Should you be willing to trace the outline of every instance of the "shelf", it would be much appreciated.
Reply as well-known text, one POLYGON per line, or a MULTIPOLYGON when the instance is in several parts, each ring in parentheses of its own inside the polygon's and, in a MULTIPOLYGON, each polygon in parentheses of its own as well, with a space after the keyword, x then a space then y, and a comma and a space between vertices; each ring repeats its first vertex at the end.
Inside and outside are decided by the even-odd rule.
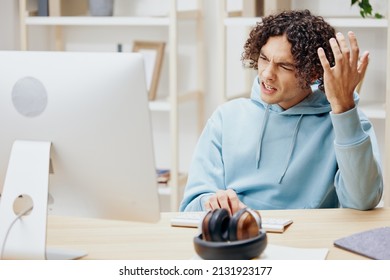
MULTIPOLYGON (((352 18, 325 18, 332 26, 337 27, 343 27, 376 28, 387 28, 388 23, 388 19, 374 19, 352 18)), ((248 27, 255 26, 257 22, 261 21, 261 17, 233 17, 229 18, 224 18, 224 26, 239 26, 243 27, 247 26, 248 27)))
POLYGON ((32 16, 26 18, 25 23, 27 25, 36 25, 43 26, 41 25, 52 26, 169 26, 170 22, 170 19, 166 17, 94 17, 90 16, 60 17, 44 17, 32 16))
MULTIPOLYGON (((100 17, 94 16, 66 16, 54 17, 26 16, 24 24, 31 26, 35 25, 42 26, 163 26, 167 27, 171 24, 171 19, 169 16, 161 17, 156 17, 152 16, 144 17, 131 16, 127 17, 123 16, 100 17)), ((177 19, 197 19, 201 17, 199 11, 183 11, 177 13, 177 19)))
POLYGON ((166 196, 172 195, 171 194, 171 188, 168 186, 162 186, 158 185, 158 191, 159 195, 166 196))
POLYGON ((388 23, 388 19, 373 19, 365 18, 367 19, 361 18, 326 18, 326 19, 332 26, 337 27, 341 27, 345 28, 346 27, 367 28, 387 28, 388 23))
POLYGON ((151 111, 162 112, 168 112, 171 110, 171 106, 168 100, 154 100, 149 102, 149 108, 151 111))

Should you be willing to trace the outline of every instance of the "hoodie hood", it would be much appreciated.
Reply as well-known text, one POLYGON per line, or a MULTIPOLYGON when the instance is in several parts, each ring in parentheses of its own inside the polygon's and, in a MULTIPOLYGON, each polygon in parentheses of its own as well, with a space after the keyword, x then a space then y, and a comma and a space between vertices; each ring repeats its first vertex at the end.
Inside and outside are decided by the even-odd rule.
MULTIPOLYGON (((270 112, 274 112, 283 115, 297 116, 295 125, 291 135, 291 140, 289 146, 289 150, 284 163, 283 162, 284 168, 279 180, 279 184, 281 183, 286 173, 292 158, 294 150, 296 145, 296 141, 302 121, 305 115, 311 115, 322 114, 331 112, 331 107, 326 97, 326 94, 318 88, 318 83, 316 83, 311 86, 312 92, 306 98, 296 105, 286 110, 285 110, 277 104, 268 104, 263 101, 260 96, 260 85, 258 77, 256 77, 252 86, 251 99, 255 102, 260 104, 260 106, 264 107, 264 116, 261 125, 258 143, 258 149, 256 155, 256 166, 258 170, 260 168, 263 145, 263 138, 266 133, 270 112)), ((355 104, 357 104, 359 99, 358 95, 354 93, 355 104)))
MULTIPOLYGON (((286 115, 313 115, 318 114, 327 113, 331 112, 331 108, 330 104, 327 99, 325 93, 318 88, 318 83, 314 83, 311 87, 312 91, 312 94, 309 94, 306 98, 296 105, 286 110, 285 110, 277 104, 268 104, 263 101, 260 96, 260 86, 258 77, 256 77, 253 84, 251 94, 251 99, 256 102, 261 104, 265 108, 267 108, 271 111, 286 115)), ((359 96, 355 91, 354 96, 355 104, 357 105, 359 101, 359 96)))

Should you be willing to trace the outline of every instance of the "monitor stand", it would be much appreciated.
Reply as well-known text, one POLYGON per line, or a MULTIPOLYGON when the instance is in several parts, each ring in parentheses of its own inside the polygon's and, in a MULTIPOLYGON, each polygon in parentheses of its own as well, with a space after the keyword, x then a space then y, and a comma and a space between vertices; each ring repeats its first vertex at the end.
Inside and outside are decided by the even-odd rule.
POLYGON ((76 259, 85 256, 87 252, 75 251, 71 251, 64 249, 54 249, 46 248, 47 216, 49 173, 51 143, 38 141, 15 141, 12 148, 8 167, 0 203, 0 259, 20 259, 27 260, 34 259, 38 260, 51 259, 76 259))

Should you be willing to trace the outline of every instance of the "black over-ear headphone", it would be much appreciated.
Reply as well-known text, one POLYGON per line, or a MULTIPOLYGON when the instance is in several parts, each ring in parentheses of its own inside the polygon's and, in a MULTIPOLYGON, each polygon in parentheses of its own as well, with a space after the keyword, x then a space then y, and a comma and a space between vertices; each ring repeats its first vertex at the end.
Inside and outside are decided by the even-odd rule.
POLYGON ((264 250, 267 245, 267 237, 265 231, 261 229, 261 218, 258 212, 247 208, 239 210, 231 217, 226 209, 216 209, 207 213, 204 217, 201 224, 202 233, 194 238, 194 244, 195 250, 200 257, 204 259, 222 260, 223 259, 251 259, 259 256, 264 250))

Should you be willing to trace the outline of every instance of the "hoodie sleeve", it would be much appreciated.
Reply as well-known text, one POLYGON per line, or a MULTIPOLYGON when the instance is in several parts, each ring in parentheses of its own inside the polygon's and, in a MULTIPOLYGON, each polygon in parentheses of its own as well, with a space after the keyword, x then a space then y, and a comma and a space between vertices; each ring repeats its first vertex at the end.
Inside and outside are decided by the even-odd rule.
POLYGON ((208 196, 212 195, 219 189, 225 189, 224 178, 224 170, 222 158, 222 132, 221 134, 222 126, 221 115, 217 110, 208 121, 198 141, 193 157, 189 172, 189 175, 183 199, 179 209, 181 211, 201 211, 205 210, 203 205, 208 196))
POLYGON ((356 108, 341 114, 334 114, 330 113, 335 133, 335 152, 339 169, 335 177, 335 184, 341 207, 365 210, 372 209, 379 203, 382 196, 383 188, 383 182, 380 161, 379 151, 375 134, 372 125, 369 121, 363 114, 359 115, 358 109, 356 108))

